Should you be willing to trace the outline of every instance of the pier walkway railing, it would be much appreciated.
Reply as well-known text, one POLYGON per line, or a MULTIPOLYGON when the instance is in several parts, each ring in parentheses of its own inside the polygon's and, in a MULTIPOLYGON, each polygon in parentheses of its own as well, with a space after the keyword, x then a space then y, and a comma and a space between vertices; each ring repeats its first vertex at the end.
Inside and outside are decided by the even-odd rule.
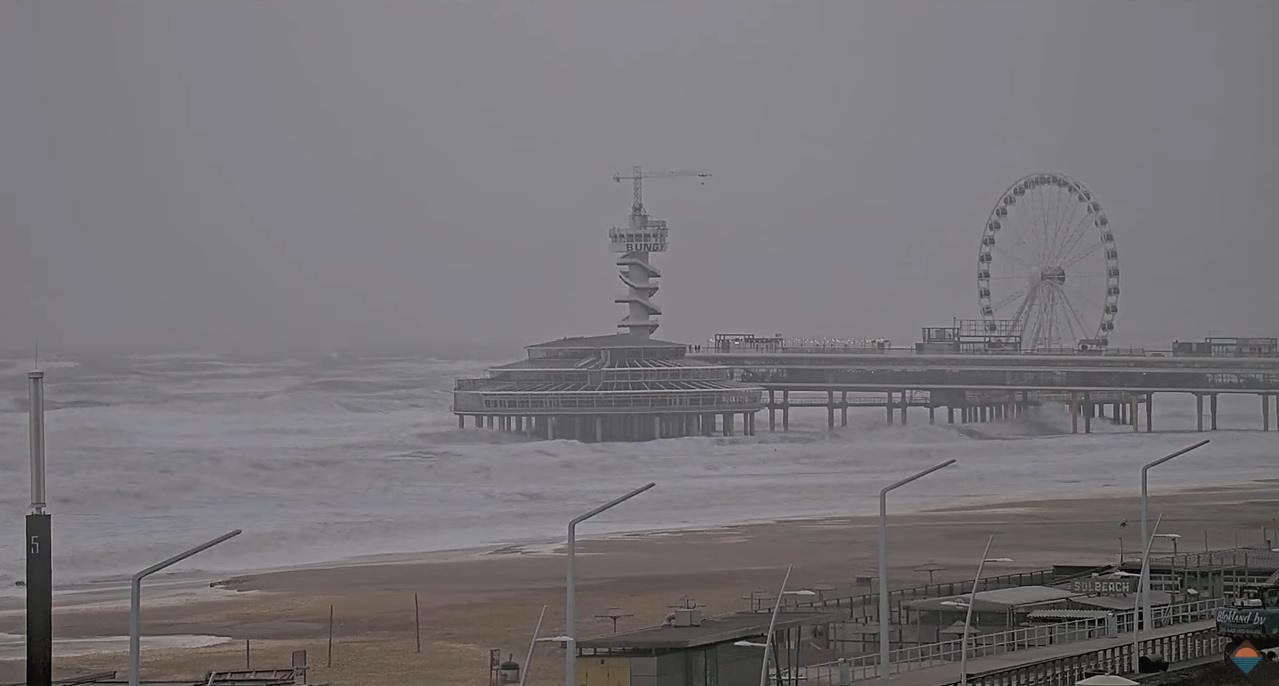
MULTIPOLYGON (((969 660, 1040 648, 1111 638, 1132 633, 1135 622, 1135 610, 1114 612, 1112 617, 1098 617, 1066 622, 1049 623, 983 635, 971 635, 968 640, 969 660)), ((895 674, 930 669, 957 662, 961 659, 963 640, 951 640, 937 643, 900 648, 889 653, 889 674, 895 674)), ((879 658, 878 654, 858 656, 837 661, 811 665, 801 669, 809 683, 837 684, 841 667, 850 672, 854 680, 876 679, 879 674, 879 658)), ((1156 628, 1190 624, 1213 619, 1216 610, 1225 604, 1225 599, 1218 598, 1153 608, 1156 628)))

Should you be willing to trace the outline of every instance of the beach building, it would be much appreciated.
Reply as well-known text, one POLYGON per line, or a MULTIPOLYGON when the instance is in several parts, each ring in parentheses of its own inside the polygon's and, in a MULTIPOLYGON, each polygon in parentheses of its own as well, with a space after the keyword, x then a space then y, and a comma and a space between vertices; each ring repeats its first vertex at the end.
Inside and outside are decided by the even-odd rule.
MULTIPOLYGON (((661 626, 623 632, 579 642, 576 656, 578 686, 703 686, 711 684, 750 684, 758 682, 764 653, 763 649, 772 616, 772 612, 742 612, 702 618, 698 608, 681 608, 674 620, 661 626), (758 645, 736 645, 740 640, 758 645)), ((811 636, 825 634, 830 625, 847 620, 847 612, 802 611, 788 610, 779 614, 774 627, 773 644, 778 646, 782 672, 807 662, 802 651, 811 650, 811 636)))

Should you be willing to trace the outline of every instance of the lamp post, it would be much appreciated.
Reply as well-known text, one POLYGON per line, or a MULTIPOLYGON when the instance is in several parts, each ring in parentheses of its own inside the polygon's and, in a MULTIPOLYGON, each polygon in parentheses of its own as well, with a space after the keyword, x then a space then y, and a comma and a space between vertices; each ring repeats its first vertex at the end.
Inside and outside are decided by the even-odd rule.
MULTIPOLYGON (((1150 537, 1143 541, 1144 549, 1142 560, 1142 567, 1138 584, 1138 602, 1149 601, 1148 591, 1144 592, 1149 576, 1149 553, 1163 516, 1161 513, 1157 519, 1150 537)), ((1132 669, 1135 675, 1140 673, 1139 662, 1139 635, 1142 624, 1142 618, 1134 616, 1132 660, 1132 669)), ((1150 624, 1146 624, 1147 628, 1153 629, 1150 624)), ((1149 619, 1149 614, 1145 614, 1145 618, 1149 619)), ((1138 614, 1135 607, 1134 615, 1138 614)))
POLYGON ((1176 533, 1159 533, 1157 537, 1171 540, 1173 548, 1173 553, 1175 557, 1178 553, 1177 542, 1181 535, 1176 533))
POLYGON ((786 586, 790 575, 793 569, 793 564, 789 564, 785 575, 772 612, 765 642, 761 643, 746 641, 737 641, 733 645, 745 647, 759 647, 764 649, 764 656, 762 662, 760 680, 760 686, 767 686, 767 678, 770 654, 769 650, 772 644, 772 638, 783 597, 787 595, 798 595, 807 596, 816 595, 814 591, 804 590, 787 591, 786 586))
POLYGON ((880 648, 879 675, 881 680, 889 679, 890 664, 889 603, 889 594, 887 580, 887 552, 886 548, 887 526, 887 493, 952 464, 957 460, 950 459, 883 488, 880 493, 879 539, 878 545, 879 607, 880 648))
POLYGON ((532 639, 530 643, 525 663, 521 672, 521 676, 519 686, 525 686, 526 680, 531 667, 531 661, 533 657, 535 646, 539 640, 538 636, 546 612, 547 606, 543 605, 539 618, 536 624, 532 639))
MULTIPOLYGON (((1209 443, 1210 441, 1206 439, 1151 462, 1141 468, 1141 497, 1140 504, 1141 540, 1143 547, 1149 550, 1147 543, 1149 536, 1147 529, 1148 483, 1148 471, 1152 468, 1209 443)), ((1139 583, 1139 600, 1141 600, 1141 614, 1144 619, 1149 620, 1151 614, 1149 598, 1140 594, 1140 589, 1148 579, 1146 569, 1146 559, 1143 555, 1142 566, 1142 579, 1139 583)))
POLYGON ((566 577, 566 602, 565 635, 572 639, 565 655, 564 678, 564 686, 574 686, 575 676, 575 658, 572 646, 575 642, 575 583, 574 570, 576 541, 575 536, 576 526, 580 523, 618 505, 654 487, 655 483, 651 482, 573 519, 568 523, 566 577))
POLYGON ((240 534, 243 530, 237 529, 153 565, 135 574, 131 581, 131 596, 129 621, 130 635, 130 655, 129 682, 130 686, 139 686, 140 670, 140 600, 141 582, 145 577, 193 556, 240 534))
POLYGON ((968 641, 970 630, 971 620, 977 587, 980 582, 982 571, 986 562, 999 563, 1013 562, 1010 558, 1003 557, 999 558, 991 558, 987 556, 995 535, 991 535, 988 539, 979 565, 967 604, 967 609, 961 641, 961 686, 967 686, 967 667, 968 641))
POLYGON ((29 372, 29 440, 31 503, 25 522, 26 578, 26 683, 32 686, 52 686, 52 589, 51 516, 47 509, 45 450, 44 395, 44 372, 37 369, 29 372))

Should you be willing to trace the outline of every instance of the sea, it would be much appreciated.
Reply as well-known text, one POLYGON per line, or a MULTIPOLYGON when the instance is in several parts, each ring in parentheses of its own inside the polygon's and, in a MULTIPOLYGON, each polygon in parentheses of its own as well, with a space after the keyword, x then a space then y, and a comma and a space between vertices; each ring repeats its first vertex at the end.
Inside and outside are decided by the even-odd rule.
MULTIPOLYGON (((1152 435, 1096 421, 1093 435, 1069 434, 1070 418, 1062 405, 1046 405, 1019 421, 966 426, 928 425, 926 409, 912 408, 908 425, 886 423, 883 408, 850 411, 849 425, 828 432, 824 408, 793 410, 790 432, 768 433, 766 412, 757 416, 757 436, 703 437, 620 444, 533 440, 487 429, 459 428, 449 409, 454 378, 480 374, 492 361, 355 353, 257 356, 193 353, 45 359, 49 512, 53 515, 54 588, 67 589, 111 582, 235 528, 243 534, 172 568, 173 573, 218 575, 347 561, 371 556, 471 550, 562 541, 568 519, 651 481, 657 487, 579 527, 580 537, 718 527, 738 523, 876 513, 880 487, 949 458, 958 461, 941 473, 892 492, 890 510, 904 512, 946 506, 1053 496, 1138 495, 1141 464, 1208 436, 1212 444, 1152 471, 1151 492, 1190 486, 1246 484, 1274 478, 1279 434, 1261 432, 1261 404, 1255 396, 1221 396, 1219 432, 1197 434, 1193 396, 1157 395, 1152 435)), ((30 502, 26 373, 31 361, 0 359, 0 596, 22 594, 24 519, 30 502)))

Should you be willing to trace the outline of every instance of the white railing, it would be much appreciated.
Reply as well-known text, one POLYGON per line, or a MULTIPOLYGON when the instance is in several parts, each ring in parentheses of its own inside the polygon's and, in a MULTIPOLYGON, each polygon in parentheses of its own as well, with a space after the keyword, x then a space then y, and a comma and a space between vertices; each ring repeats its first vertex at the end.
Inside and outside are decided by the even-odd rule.
MULTIPOLYGON (((971 686, 1000 686, 1034 684, 1044 686, 1067 686, 1098 670, 1116 675, 1129 675, 1131 671, 1133 643, 1127 642, 1093 650, 1081 645, 1082 650, 1072 654, 1036 659, 1032 658, 1024 663, 971 673, 966 682, 971 686)), ((1220 659, 1227 641, 1211 628, 1201 628, 1166 636, 1141 640, 1137 653, 1145 655, 1155 654, 1165 658, 1171 665, 1210 658, 1220 659)), ((819 675, 806 668, 798 668, 799 678, 812 686, 833 686, 847 682, 839 680, 838 673, 819 675)), ((934 683, 940 686, 959 686, 961 682, 953 677, 945 678, 939 677, 934 683)))
MULTIPOLYGON (((1114 612, 1114 632, 1107 628, 1108 618, 1095 618, 1039 625, 984 635, 972 635, 969 639, 969 659, 998 655, 1016 651, 1061 644, 1082 642, 1132 632, 1135 610, 1114 612)), ((890 674, 938 667, 961 659, 962 640, 950 641, 900 648, 889 653, 890 674)), ((1156 626, 1189 623, 1212 619, 1216 609, 1226 604, 1224 599, 1217 598, 1152 608, 1156 626)), ((874 678, 878 676, 879 655, 862 655, 845 659, 854 680, 874 678)), ((838 676, 840 662, 828 662, 805 667, 805 673, 809 680, 838 676)))

